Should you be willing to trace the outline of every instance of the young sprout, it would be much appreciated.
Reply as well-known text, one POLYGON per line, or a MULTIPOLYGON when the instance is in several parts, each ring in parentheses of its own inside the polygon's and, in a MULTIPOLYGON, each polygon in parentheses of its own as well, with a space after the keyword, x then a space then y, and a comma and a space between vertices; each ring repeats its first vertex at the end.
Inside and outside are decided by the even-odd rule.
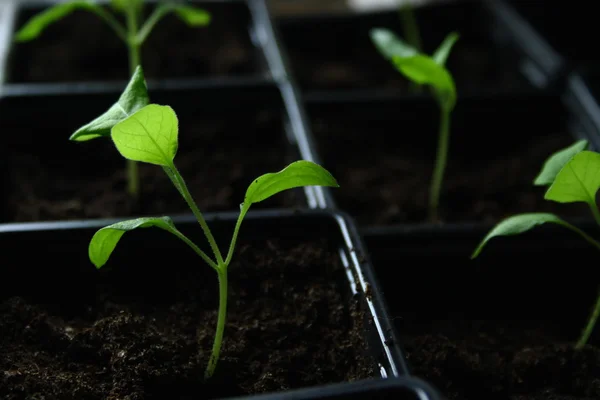
MULTIPOLYGON (((210 14, 204 10, 194 7, 167 1, 160 2, 155 8, 152 14, 142 23, 144 0, 111 0, 110 4, 114 12, 125 15, 126 21, 126 27, 121 23, 116 16, 94 1, 90 0, 79 1, 73 0, 54 5, 32 17, 15 35, 15 41, 20 42, 26 42, 37 38, 50 25, 62 19, 78 9, 92 12, 107 23, 128 48, 129 54, 129 62, 130 76, 134 73, 137 66, 141 64, 141 47, 155 26, 163 17, 172 12, 190 26, 206 26, 210 21, 210 14)), ((128 193, 136 199, 139 194, 139 176, 136 162, 127 160, 128 193)))
MULTIPOLYGON (((422 49, 420 33, 415 13, 412 5, 409 1, 399 6, 399 13, 402 24, 404 35, 408 44, 418 52, 421 53, 422 49)), ((422 89, 420 85, 413 82, 412 83, 411 89, 418 93, 422 89)))
MULTIPOLYGON (((596 195, 600 187, 600 154, 592 151, 585 150, 588 144, 586 140, 581 140, 551 156, 546 162, 542 170, 533 183, 538 186, 549 186, 543 198, 560 203, 568 203, 583 202, 588 204, 596 221, 600 226, 600 213, 596 201, 596 195)), ((555 223, 576 233, 589 243, 600 250, 600 243, 580 229, 551 213, 526 213, 509 217, 499 223, 485 236, 470 258, 475 259, 481 252, 488 241, 496 236, 512 236, 528 231, 537 226, 547 223, 555 223)), ((586 325, 575 347, 580 350, 587 342, 600 315, 600 294, 586 325)))
POLYGON ((91 127, 77 131, 70 139, 75 140, 87 140, 99 137, 110 137, 121 155, 126 159, 153 164, 162 167, 195 216, 212 250, 212 258, 176 228, 170 217, 148 217, 119 222, 105 227, 97 231, 92 238, 88 250, 90 260, 98 269, 105 265, 120 239, 126 232, 139 228, 156 227, 169 232, 184 242, 210 266, 216 271, 219 284, 219 302, 217 323, 212 352, 205 373, 206 380, 213 375, 219 357, 225 325, 228 293, 227 294, 228 268, 232 259, 241 224, 252 204, 263 201, 282 191, 303 186, 321 186, 338 187, 336 180, 329 172, 317 164, 303 160, 294 162, 279 172, 265 174, 255 179, 247 189, 233 233, 227 254, 223 256, 207 223, 191 195, 183 178, 176 167, 174 161, 178 148, 178 119, 174 111, 168 106, 148 104, 145 90, 143 90, 143 74, 139 66, 130 83, 117 104, 106 113, 104 119, 90 123, 91 127))
POLYGON ((370 35, 373 42, 379 51, 386 59, 390 60, 399 72, 415 83, 423 85, 429 85, 441 111, 437 152, 434 171, 430 187, 429 216, 433 222, 438 220, 439 201, 443 179, 447 161, 450 131, 450 117, 456 103, 457 95, 454 80, 450 73, 444 66, 452 47, 459 37, 457 33, 450 33, 431 57, 421 53, 400 39, 391 31, 381 28, 371 29, 370 35))

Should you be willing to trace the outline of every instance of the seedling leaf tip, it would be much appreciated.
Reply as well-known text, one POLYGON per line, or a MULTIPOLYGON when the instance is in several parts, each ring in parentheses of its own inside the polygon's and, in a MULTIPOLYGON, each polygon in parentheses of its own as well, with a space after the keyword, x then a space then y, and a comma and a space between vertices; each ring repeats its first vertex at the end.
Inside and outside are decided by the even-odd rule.
POLYGON ((68 140, 81 142, 86 141, 100 137, 109 137, 111 133, 111 129, 120 122, 123 121, 150 103, 147 87, 143 72, 142 67, 138 66, 125 89, 117 102, 110 107, 106 112, 89 123, 76 130, 68 140))
POLYGON ((568 147, 555 153, 547 159, 541 171, 534 181, 534 185, 541 186, 547 186, 553 183, 557 175, 562 169, 566 163, 570 161, 576 154, 586 149, 588 144, 587 140, 581 140, 568 147))
POLYGON ((89 257, 92 263, 99 269, 106 264, 121 238, 127 232, 139 228, 155 227, 169 231, 173 233, 176 229, 170 217, 146 217, 123 221, 107 226, 97 231, 91 239, 88 250, 89 257))

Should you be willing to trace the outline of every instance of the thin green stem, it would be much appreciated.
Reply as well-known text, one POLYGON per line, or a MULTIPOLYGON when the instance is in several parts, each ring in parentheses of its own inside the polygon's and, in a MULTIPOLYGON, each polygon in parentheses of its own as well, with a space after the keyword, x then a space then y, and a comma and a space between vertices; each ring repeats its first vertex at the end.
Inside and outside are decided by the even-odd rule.
POLYGON ((102 6, 94 7, 94 12, 110 26, 120 39, 127 43, 128 41, 128 37, 127 33, 125 29, 122 25, 113 15, 102 8, 102 6))
POLYGON ((224 265, 224 260, 215 240, 202 214, 198 208, 191 195, 183 178, 173 163, 168 167, 164 167, 165 171, 173 183, 184 199, 199 223, 208 241, 217 261, 218 266, 224 265))
POLYGON ((182 233, 174 228, 171 232, 189 246, 195 252, 211 267, 217 271, 219 270, 217 264, 204 252, 194 243, 182 233))
POLYGON ((225 325, 227 309, 227 293, 228 289, 227 268, 227 264, 221 264, 217 272, 219 284, 219 302, 217 326, 211 354, 205 373, 205 379, 211 378, 214 373, 219 357, 222 344, 222 341, 225 325))
POLYGON ((451 111, 441 106, 441 117, 439 131, 438 145, 434 171, 431 183, 430 192, 429 215, 431 221, 435 223, 438 219, 438 214, 440 194, 446 166, 449 142, 450 128, 450 117, 451 111))
POLYGON ((168 13, 174 8, 168 4, 162 4, 157 6, 153 12, 148 18, 142 26, 140 30, 137 35, 137 39, 140 46, 143 44, 158 22, 168 13))
POLYGON ((236 223, 226 259, 224 264, 228 266, 231 261, 235 247, 241 224, 246 214, 250 207, 249 205, 244 204, 241 209, 236 223))
MULTIPOLYGON (((129 63, 130 77, 134 74, 136 69, 140 63, 141 58, 140 51, 141 51, 139 43, 137 42, 138 20, 138 10, 134 2, 130 2, 126 11, 127 17, 127 38, 126 42, 129 50, 129 63)), ((128 193, 136 199, 139 197, 139 175, 137 162, 131 160, 127 160, 128 193)))
POLYGON ((597 298, 596 303, 593 309, 586 326, 584 329, 580 338, 576 344, 575 348, 580 349, 584 347, 588 341, 593 331, 599 316, 600 316, 600 293, 597 298))
POLYGON ((562 221, 561 225, 567 228, 580 235, 582 238, 595 247, 599 250, 600 250, 600 244, 582 230, 571 224, 565 221, 562 221))

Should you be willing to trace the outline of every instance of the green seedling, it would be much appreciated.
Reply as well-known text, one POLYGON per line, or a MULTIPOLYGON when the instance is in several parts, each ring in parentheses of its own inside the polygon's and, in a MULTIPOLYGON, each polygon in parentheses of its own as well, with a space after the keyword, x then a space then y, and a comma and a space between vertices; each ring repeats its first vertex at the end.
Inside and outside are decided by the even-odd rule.
POLYGON ((450 122, 451 114, 456 104, 457 94, 454 80, 450 72, 444 66, 452 48, 459 37, 457 33, 450 33, 432 56, 422 54, 399 38, 391 31, 381 28, 371 29, 370 35, 373 42, 379 51, 386 59, 390 60, 399 72, 412 81, 418 84, 430 86, 432 93, 440 108, 441 114, 436 160, 430 188, 429 217, 434 222, 438 220, 439 201, 443 179, 447 162, 450 131, 450 122))
POLYGON ((168 177, 194 214, 212 250, 212 258, 176 228, 171 218, 165 216, 140 218, 120 222, 104 227, 96 232, 90 242, 88 251, 90 260, 97 268, 101 268, 108 260, 121 238, 125 233, 138 228, 156 227, 169 232, 184 242, 205 262, 216 271, 219 284, 219 304, 216 331, 211 355, 205 373, 206 380, 213 375, 219 357, 226 319, 228 268, 231 262, 242 222, 252 204, 263 201, 278 193, 289 189, 306 186, 321 186, 338 187, 336 180, 329 172, 317 164, 303 160, 294 162, 279 172, 265 174, 255 179, 247 189, 233 233, 226 256, 222 254, 206 221, 192 197, 183 178, 176 167, 174 161, 178 148, 178 119, 173 109, 168 106, 148 104, 141 68, 138 67, 119 102, 100 119, 77 131, 70 139, 75 140, 88 140, 100 137, 110 137, 121 155, 128 160, 152 164, 162 167, 168 177))
MULTIPOLYGON (((91 0, 83 1, 72 0, 54 5, 32 17, 15 35, 15 41, 20 42, 25 42, 33 40, 40 36, 47 27, 60 20, 77 10, 84 10, 95 14, 109 25, 115 33, 127 46, 129 54, 129 67, 131 76, 141 63, 141 48, 145 41, 159 21, 169 13, 174 13, 188 25, 193 27, 204 26, 210 23, 210 14, 204 10, 179 3, 168 1, 159 2, 149 17, 142 23, 142 18, 144 6, 144 0, 111 0, 110 5, 114 13, 109 11, 104 7, 91 0), (126 18, 126 25, 122 24, 116 16, 120 14, 126 18)), ((139 176, 136 162, 127 160, 128 191, 135 199, 139 194, 139 176)))
MULTIPOLYGON (((413 48, 420 53, 422 49, 420 33, 415 12, 411 3, 407 2, 399 7, 399 13, 402 24, 404 35, 408 44, 413 48)), ((417 93, 421 92, 421 86, 413 82, 412 83, 411 89, 417 93)))
MULTIPOLYGON (((600 154, 595 152, 586 150, 588 143, 582 140, 552 155, 545 163, 542 170, 533 182, 537 186, 548 186, 544 199, 561 203, 567 203, 584 202, 588 205, 596 221, 600 226, 600 213, 596 201, 596 195, 600 187, 600 154)), ((526 232, 537 226, 547 223, 553 223, 568 229, 578 234, 586 241, 600 250, 600 243, 582 230, 551 213, 526 213, 509 217, 500 222, 485 236, 472 255, 471 259, 476 258, 490 239, 500 236, 511 236, 526 232)), ((586 325, 575 347, 580 350, 588 341, 600 314, 600 294, 586 325)))

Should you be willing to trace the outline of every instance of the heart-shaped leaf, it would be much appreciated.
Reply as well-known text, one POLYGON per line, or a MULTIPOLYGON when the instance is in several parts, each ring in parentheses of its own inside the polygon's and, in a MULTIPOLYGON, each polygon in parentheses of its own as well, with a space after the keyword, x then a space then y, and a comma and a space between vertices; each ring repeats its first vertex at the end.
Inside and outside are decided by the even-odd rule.
POLYGON ((124 120, 132 115, 136 112, 149 104, 149 98, 142 68, 138 66, 125 89, 116 103, 107 111, 99 117, 80 128, 70 136, 70 140, 80 142, 89 140, 100 137, 106 137, 110 136, 112 128, 118 123, 124 120))
POLYGON ((90 260, 98 269, 105 265, 116 247, 121 238, 126 232, 139 228, 156 227, 170 232, 176 234, 177 230, 174 225, 170 217, 145 217, 119 222, 105 227, 97 231, 92 238, 89 245, 88 252, 90 260))
POLYGON ((542 186, 551 185, 560 171, 574 156, 585 149, 588 144, 587 140, 580 140, 570 146, 555 153, 547 159, 539 175, 534 179, 534 185, 542 186))
POLYGON ((171 167, 178 148, 178 119, 172 107, 150 104, 114 126, 111 132, 111 136, 118 150, 122 156, 130 160, 149 163, 166 167, 171 167))
POLYGON ((596 208, 596 194, 600 186, 600 154, 590 151, 581 151, 568 161, 556 176, 554 181, 545 194, 545 199, 555 201, 561 203, 584 202, 596 208))

